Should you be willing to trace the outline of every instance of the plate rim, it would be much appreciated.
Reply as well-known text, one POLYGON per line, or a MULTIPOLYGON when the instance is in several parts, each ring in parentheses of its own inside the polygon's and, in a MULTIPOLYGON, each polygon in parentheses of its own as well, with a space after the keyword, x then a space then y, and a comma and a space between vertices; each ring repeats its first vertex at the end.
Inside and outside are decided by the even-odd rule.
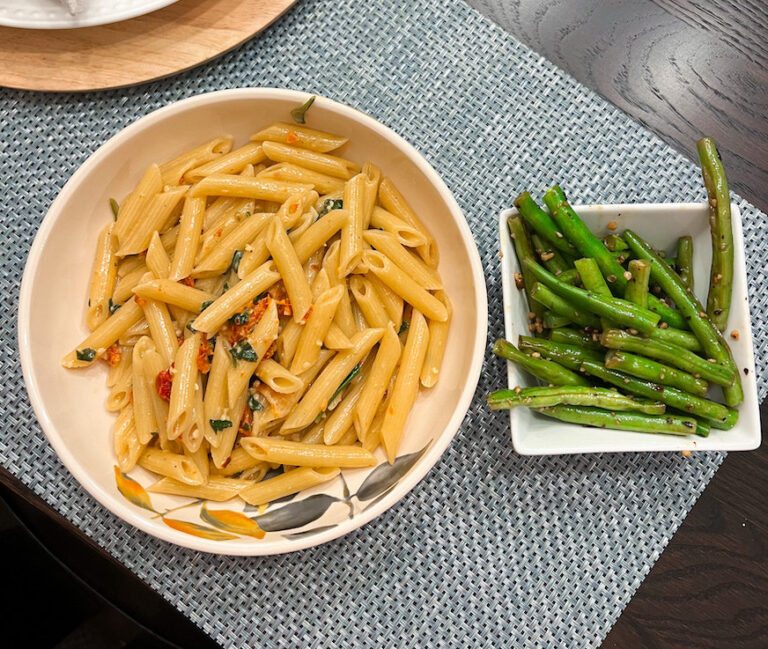
POLYGON ((111 24, 127 20, 148 14, 175 3, 180 0, 146 0, 141 6, 127 7, 123 10, 104 16, 95 16, 91 18, 74 16, 69 15, 66 9, 61 6, 61 10, 65 13, 65 17, 48 20, 42 23, 25 20, 16 20, 4 18, 0 11, 0 26, 23 29, 31 29, 35 30, 76 29, 111 24))

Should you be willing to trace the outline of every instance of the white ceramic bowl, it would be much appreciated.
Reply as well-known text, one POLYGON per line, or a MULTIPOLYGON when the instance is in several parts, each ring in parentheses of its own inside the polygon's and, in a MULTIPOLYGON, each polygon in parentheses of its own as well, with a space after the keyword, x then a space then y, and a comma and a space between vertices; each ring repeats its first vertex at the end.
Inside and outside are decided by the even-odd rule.
MULTIPOLYGON (((744 401, 739 408, 739 420, 736 426, 726 431, 713 429, 708 437, 649 434, 592 428, 559 422, 524 408, 513 408, 510 413, 513 446, 517 452, 526 455, 639 451, 752 450, 760 445, 761 435, 750 316, 749 311, 741 218, 738 206, 732 203, 732 214, 735 250, 735 266, 732 305, 727 331, 738 330, 738 341, 728 338, 735 361, 740 370, 744 393, 744 401)), ((591 230, 601 237, 608 233, 607 224, 612 221, 618 224, 617 232, 630 228, 652 245, 673 255, 678 236, 692 235, 694 245, 694 285, 697 296, 705 303, 711 262, 711 243, 706 203, 672 203, 668 204, 631 204, 574 206, 575 210, 591 230)), ((516 345, 519 335, 528 335, 528 310, 522 292, 516 289, 513 278, 519 267, 507 226, 507 218, 518 211, 511 209, 500 213, 499 228, 506 338, 516 345)), ((512 363, 508 363, 508 387, 535 385, 531 377, 512 363)))
POLYGON ((64 3, 59 0, 4 0, 0 9, 0 25, 19 28, 40 29, 70 29, 107 24, 125 20, 152 12, 174 3, 179 0, 84 0, 82 10, 76 15, 71 15, 64 3))
MULTIPOLYGON (((84 321, 88 282, 97 232, 111 218, 107 199, 127 194, 151 162, 166 160, 209 138, 229 132, 238 143, 247 142, 249 134, 273 121, 290 119, 288 112, 308 99, 305 93, 274 89, 236 89, 205 94, 179 102, 153 112, 117 134, 96 151, 71 178, 52 205, 37 234, 26 265, 20 296, 19 339, 22 365, 29 396, 42 427, 63 463, 92 496, 114 513, 147 533, 183 546, 214 553, 250 555, 283 553, 320 544, 354 530, 390 508, 421 480, 452 440, 469 406, 482 365, 487 325, 487 299, 481 263, 469 228, 453 196, 436 172, 412 146, 382 124, 353 108, 319 97, 308 114, 308 125, 350 136, 343 154, 356 161, 372 160, 397 184, 437 240, 442 260, 440 268, 446 291, 456 306, 440 381, 431 391, 422 391, 409 418, 395 472, 385 463, 373 469, 344 471, 345 482, 337 480, 297 496, 291 503, 273 506, 271 511, 291 506, 292 522, 307 519, 303 526, 271 531, 261 540, 241 535, 225 541, 200 538, 171 528, 151 512, 127 502, 116 488, 111 432, 114 416, 105 410, 105 367, 100 363, 84 371, 63 370, 59 359, 87 333, 84 321)), ((152 507, 162 512, 190 500, 152 494, 152 507)), ((201 525, 200 512, 188 507, 172 517, 201 525)), ((154 479, 138 466, 130 476, 145 487, 154 479)), ((243 512, 242 503, 225 505, 243 512)), ((285 525, 272 519, 270 527, 285 525)), ((245 510, 250 518, 259 514, 245 510)))

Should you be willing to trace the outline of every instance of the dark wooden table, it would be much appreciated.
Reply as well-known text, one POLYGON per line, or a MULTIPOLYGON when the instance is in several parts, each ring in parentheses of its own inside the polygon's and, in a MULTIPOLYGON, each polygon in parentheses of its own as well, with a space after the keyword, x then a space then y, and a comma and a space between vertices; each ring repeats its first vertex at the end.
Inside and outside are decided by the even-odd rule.
MULTIPOLYGON (((768 210, 768 9, 765 0, 469 0, 513 34, 652 130, 675 148, 694 158, 695 139, 706 133, 716 138, 727 168, 732 189, 763 210, 768 210)), ((765 443, 758 452, 730 454, 606 639, 603 647, 627 649, 765 649, 768 645, 768 509, 765 505, 768 488, 768 454, 765 443)), ((119 564, 109 558, 77 530, 55 514, 6 472, 0 471, 0 494, 9 499, 28 527, 96 589, 109 596, 123 611, 182 646, 208 647, 211 643, 190 623, 119 564), (150 611, 137 610, 135 601, 151 602, 150 611), (147 592, 144 599, 133 596, 137 589, 147 592)), ((768 413, 765 403, 761 411, 765 429, 768 413)))
MULTIPOLYGON (((703 133, 715 137, 727 170, 731 188, 765 212, 768 208, 768 1, 759 0, 469 0, 474 5, 522 41, 649 128, 676 149, 695 159, 695 142, 703 133)), ((759 451, 729 455, 602 645, 611 649, 766 649, 768 642, 768 453, 765 442, 759 451)), ((764 404, 761 413, 764 428, 768 411, 764 404)))

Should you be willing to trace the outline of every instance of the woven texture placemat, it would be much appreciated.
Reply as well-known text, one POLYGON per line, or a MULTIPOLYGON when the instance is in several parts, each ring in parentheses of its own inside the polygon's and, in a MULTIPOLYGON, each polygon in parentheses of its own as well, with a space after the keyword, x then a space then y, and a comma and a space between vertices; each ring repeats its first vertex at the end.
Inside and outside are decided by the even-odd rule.
MULTIPOLYGON (((482 396, 506 382, 504 365, 488 355, 476 397, 460 431, 436 468, 399 504, 376 521, 338 541, 292 555, 269 558, 227 558, 188 551, 154 539, 124 524, 92 500, 62 467, 34 419, 21 378, 16 339, 18 289, 27 252, 46 209, 71 174, 106 139, 147 112, 181 98, 213 89, 246 86, 272 86, 314 91, 361 108, 412 142, 442 175, 463 208, 478 243, 488 281, 491 341, 504 332, 496 234, 497 214, 523 186, 539 192, 557 180, 580 202, 686 201, 704 198, 697 167, 458 0, 398 3, 363 0, 303 0, 267 32, 224 58, 178 77, 137 88, 82 95, 46 95, 0 89, 0 246, 0 367, 5 382, 0 409, 0 462, 222 644, 234 647, 597 647, 720 463, 723 454, 635 454, 526 458, 515 455, 510 445, 507 413, 488 413, 482 396)), ((761 397, 765 394, 766 304, 766 248, 759 243, 767 218, 742 200, 761 397)))

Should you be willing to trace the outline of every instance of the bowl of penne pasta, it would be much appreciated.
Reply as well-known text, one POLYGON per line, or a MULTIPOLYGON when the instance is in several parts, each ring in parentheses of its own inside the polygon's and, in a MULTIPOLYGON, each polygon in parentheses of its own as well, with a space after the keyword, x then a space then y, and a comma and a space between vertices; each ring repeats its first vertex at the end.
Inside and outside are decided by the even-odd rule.
POLYGON ((394 505, 429 471, 453 438, 466 413, 478 381, 486 338, 487 302, 482 266, 471 232, 449 189, 416 149, 372 117, 329 99, 281 89, 233 89, 200 95, 157 110, 128 127, 100 147, 71 178, 52 205, 34 241, 24 273, 19 310, 19 340, 24 377, 34 410, 48 439, 69 471, 100 503, 127 522, 156 537, 196 550, 233 555, 278 554, 323 543, 356 529, 394 505))

